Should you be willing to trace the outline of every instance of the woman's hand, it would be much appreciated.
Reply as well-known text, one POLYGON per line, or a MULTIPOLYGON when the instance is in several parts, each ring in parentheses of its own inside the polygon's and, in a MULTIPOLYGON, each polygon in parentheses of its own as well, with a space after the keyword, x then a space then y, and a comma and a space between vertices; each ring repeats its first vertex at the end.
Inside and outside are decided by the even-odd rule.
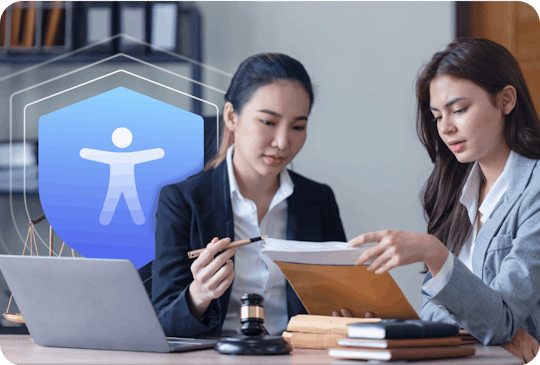
MULTIPOLYGON (((333 311, 332 315, 335 317, 354 317, 351 313, 347 308, 341 308, 341 310, 339 311, 333 311)), ((366 312, 363 318, 374 318, 374 314, 371 312, 366 312)))
POLYGON ((234 265, 231 259, 236 252, 236 248, 228 249, 215 258, 213 257, 230 243, 230 238, 226 238, 219 240, 215 237, 211 243, 207 245, 207 249, 192 263, 191 270, 194 280, 189 287, 187 298, 188 305, 192 314, 197 318, 201 318, 213 299, 219 298, 227 289, 232 283, 234 276, 234 265))
POLYGON ((348 242, 348 247, 354 247, 363 244, 373 242, 378 242, 377 244, 369 248, 358 257, 355 264, 360 265, 374 257, 374 261, 369 265, 368 270, 376 270, 375 273, 380 274, 386 272, 395 267, 406 265, 418 262, 425 262, 433 277, 436 275, 445 263, 449 253, 446 247, 434 235, 392 230, 384 230, 360 235, 348 242))
POLYGON ((502 345, 501 346, 518 358, 526 363, 528 363, 533 360, 538 353, 539 349, 539 344, 536 339, 529 334, 527 332, 520 328, 516 333, 512 340, 502 345))

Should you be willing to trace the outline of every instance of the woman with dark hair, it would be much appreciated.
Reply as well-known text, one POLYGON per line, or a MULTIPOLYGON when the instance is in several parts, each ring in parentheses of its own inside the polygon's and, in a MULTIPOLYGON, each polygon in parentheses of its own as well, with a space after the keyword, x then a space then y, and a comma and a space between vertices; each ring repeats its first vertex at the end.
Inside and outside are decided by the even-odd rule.
POLYGON ((306 241, 345 241, 345 236, 333 192, 328 186, 314 182, 285 169, 305 143, 307 122, 314 98, 311 81, 303 66, 297 61, 283 54, 258 54, 247 59, 240 65, 225 96, 223 115, 225 127, 220 148, 216 156, 208 164, 203 172, 180 183, 163 187, 159 198, 156 228, 156 253, 153 265, 153 280, 152 301, 166 335, 185 337, 229 335, 240 332, 240 308, 242 295, 246 293, 259 293, 265 298, 265 327, 271 335, 280 335, 286 328, 289 318, 306 310, 277 266, 261 250, 261 242, 227 250, 213 257, 232 241, 266 235, 276 238, 306 241), (194 262, 188 258, 187 251, 208 247, 194 262))
POLYGON ((485 344, 502 344, 512 340, 520 328, 540 341, 540 163, 540 138, 539 119, 517 61, 503 46, 488 40, 464 38, 455 40, 442 52, 436 53, 419 74, 416 85, 418 103, 417 116, 417 132, 435 167, 422 191, 422 200, 428 223, 428 234, 388 230, 360 235, 349 242, 350 247, 369 242, 379 242, 358 257, 357 265, 375 257, 369 268, 380 274, 398 266, 424 261, 428 270, 422 289, 424 300, 419 316, 424 319, 457 323, 485 344))

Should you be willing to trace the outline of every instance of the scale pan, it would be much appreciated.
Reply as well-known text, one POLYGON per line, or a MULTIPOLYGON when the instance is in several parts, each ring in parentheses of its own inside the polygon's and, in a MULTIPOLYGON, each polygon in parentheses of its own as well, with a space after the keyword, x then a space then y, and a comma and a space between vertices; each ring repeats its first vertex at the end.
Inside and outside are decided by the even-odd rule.
POLYGON ((21 313, 3 313, 3 317, 7 320, 11 322, 20 323, 25 323, 21 313))

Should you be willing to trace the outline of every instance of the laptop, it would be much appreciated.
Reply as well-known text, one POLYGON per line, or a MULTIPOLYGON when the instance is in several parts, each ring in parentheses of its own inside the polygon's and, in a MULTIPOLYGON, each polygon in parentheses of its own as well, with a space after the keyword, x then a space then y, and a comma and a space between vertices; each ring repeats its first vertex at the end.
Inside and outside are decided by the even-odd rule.
POLYGON ((126 351, 173 352, 213 348, 217 340, 166 337, 138 273, 132 263, 128 260, 74 258, 0 255, 0 269, 14 297, 31 336, 36 344, 43 346, 126 351))

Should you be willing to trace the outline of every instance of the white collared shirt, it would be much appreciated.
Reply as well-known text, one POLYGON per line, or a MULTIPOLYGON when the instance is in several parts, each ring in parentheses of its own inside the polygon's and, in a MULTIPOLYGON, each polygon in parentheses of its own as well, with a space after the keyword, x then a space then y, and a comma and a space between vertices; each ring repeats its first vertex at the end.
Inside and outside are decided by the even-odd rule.
MULTIPOLYGON (((267 255, 262 253, 263 240, 238 248, 235 257, 235 274, 228 308, 222 331, 222 336, 241 334, 240 312, 241 298, 246 293, 256 293, 262 295, 264 299, 265 317, 264 325, 270 335, 281 335, 288 325, 288 318, 286 288, 286 279, 280 269, 267 255)), ((280 174, 280 185, 271 202, 267 212, 261 221, 259 226, 256 206, 254 202, 243 197, 239 189, 234 172, 232 160, 234 144, 227 151, 226 161, 227 165, 234 225, 234 238, 237 240, 267 235, 273 238, 286 239, 287 219, 287 198, 293 194, 294 186, 286 168, 280 174)))
MULTIPOLYGON (((481 179, 481 172, 477 161, 473 167, 463 188, 460 199, 460 203, 466 207, 473 230, 464 244, 457 258, 462 261, 472 273, 472 255, 474 251, 478 230, 477 220, 476 217, 479 198, 479 194, 481 179)), ((478 210, 483 215, 480 219, 483 224, 488 220, 502 197, 506 192, 508 188, 516 154, 514 151, 511 151, 505 164, 504 170, 498 178, 484 199, 478 210)), ((446 285, 453 271, 455 257, 451 252, 443 266, 436 276, 425 283, 422 288, 429 296, 433 297, 446 285)))

